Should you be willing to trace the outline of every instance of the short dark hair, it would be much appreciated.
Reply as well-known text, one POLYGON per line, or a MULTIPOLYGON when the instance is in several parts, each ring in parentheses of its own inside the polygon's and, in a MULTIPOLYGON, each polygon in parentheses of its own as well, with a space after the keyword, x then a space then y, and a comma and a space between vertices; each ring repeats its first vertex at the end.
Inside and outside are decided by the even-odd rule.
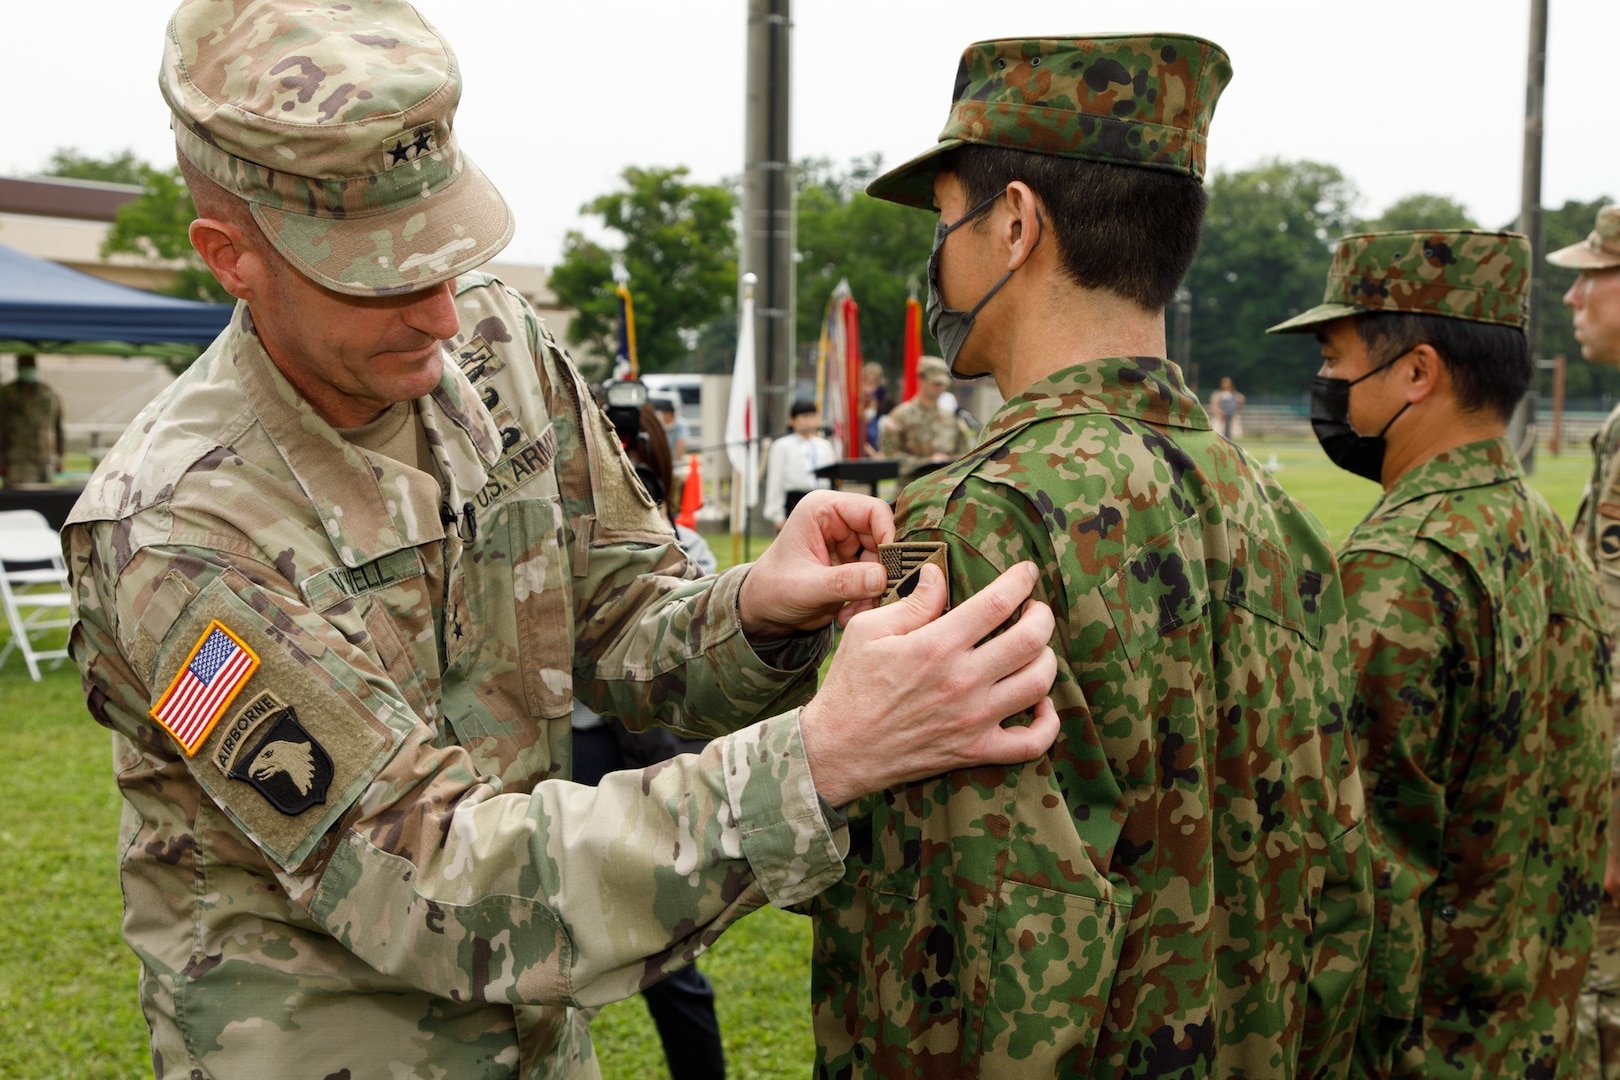
POLYGON ((1432 346, 1446 365, 1454 385, 1458 406, 1466 412, 1491 411, 1505 421, 1529 388, 1534 374, 1526 336, 1522 328, 1436 315, 1401 312, 1373 312, 1355 317, 1355 328, 1375 366, 1382 366, 1424 342, 1432 346))
POLYGON ((811 413, 819 413, 819 406, 812 400, 800 399, 793 402, 790 408, 790 418, 794 418, 811 413))
POLYGON ((1073 282, 1085 288, 1107 290, 1155 314, 1169 306, 1197 251, 1209 196, 1199 180, 1177 172, 1059 157, 1020 150, 971 144, 952 150, 941 168, 954 174, 963 186, 967 206, 974 206, 1004 190, 1015 179, 1026 183, 1046 209, 1046 226, 1056 244, 1062 269, 1073 282))

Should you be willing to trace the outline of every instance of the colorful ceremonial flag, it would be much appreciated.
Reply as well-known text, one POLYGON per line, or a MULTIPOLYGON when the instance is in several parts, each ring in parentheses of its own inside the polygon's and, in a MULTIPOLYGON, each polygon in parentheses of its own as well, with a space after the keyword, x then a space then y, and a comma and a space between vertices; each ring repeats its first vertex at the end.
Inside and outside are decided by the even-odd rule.
POLYGON ((861 416, 858 406, 851 414, 848 380, 846 302, 851 301, 851 291, 847 279, 841 279, 830 296, 822 324, 818 347, 816 377, 816 399, 825 422, 831 430, 834 445, 845 449, 844 457, 857 457, 859 451, 861 416), (853 429, 856 436, 853 441, 857 448, 855 452, 848 452, 853 429))
MULTIPOLYGON (((758 464, 759 440, 754 347, 754 275, 748 273, 744 278, 744 292, 738 326, 738 338, 725 433, 726 451, 734 472, 734 490, 743 492, 742 508, 746 511, 758 502, 758 464)), ((739 531, 738 515, 734 513, 733 532, 739 531)))
POLYGON ((150 713, 179 743, 189 757, 194 755, 218 720, 259 665, 259 659, 224 625, 216 620, 211 622, 193 649, 185 664, 150 713))
POLYGON ((634 379, 639 377, 639 367, 636 350, 636 337, 632 296, 626 284, 620 283, 616 289, 619 302, 619 327, 618 344, 615 360, 615 377, 634 379))
POLYGON ((902 401, 909 401, 916 394, 918 387, 918 363, 922 354, 922 333, 923 309, 916 296, 917 284, 914 278, 908 283, 909 291, 905 311, 905 329, 903 355, 903 376, 902 401))

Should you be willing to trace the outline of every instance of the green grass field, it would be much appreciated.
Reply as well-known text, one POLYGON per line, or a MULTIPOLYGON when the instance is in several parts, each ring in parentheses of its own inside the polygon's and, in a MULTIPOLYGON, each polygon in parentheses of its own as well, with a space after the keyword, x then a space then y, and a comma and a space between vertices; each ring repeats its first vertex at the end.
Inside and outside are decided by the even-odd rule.
MULTIPOLYGON (((8 1018, 0 1047, 0 1077, 77 1080, 116 1080, 150 1074, 143 1023, 136 1006, 136 963, 119 938, 121 902, 114 863, 119 801, 111 779, 108 735, 83 712, 77 675, 66 665, 33 684, 15 655, 0 670, 0 882, 0 909, 11 913, 0 925, 0 1014, 8 1018)), ((812 1055, 807 1000, 809 936, 806 920, 767 908, 734 927, 699 964, 714 982, 731 1077, 797 1079, 806 1075, 812 1055)), ((1318 516, 1335 541, 1341 540, 1377 499, 1377 487, 1332 467, 1313 443, 1254 439, 1245 444, 1258 460, 1274 468, 1283 485, 1318 516)), ((655 1030, 639 998, 603 1009, 593 1029, 607 1080, 666 1076, 655 1030)), ((1589 466, 1583 452, 1541 455, 1532 483, 1567 521, 1573 516, 1589 466)), ((710 539, 723 565, 731 562, 732 542, 724 536, 710 539)), ((756 536, 753 551, 762 550, 766 538, 756 536)))

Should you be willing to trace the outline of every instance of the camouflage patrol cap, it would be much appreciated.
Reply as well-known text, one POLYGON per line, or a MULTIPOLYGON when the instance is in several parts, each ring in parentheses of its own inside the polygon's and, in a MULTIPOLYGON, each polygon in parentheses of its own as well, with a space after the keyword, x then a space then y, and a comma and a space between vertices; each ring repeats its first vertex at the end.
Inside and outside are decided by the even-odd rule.
POLYGON ((1121 34, 1079 38, 1011 39, 977 42, 965 50, 958 68, 948 120, 935 147, 873 181, 866 189, 871 196, 926 209, 933 208, 933 182, 945 153, 968 143, 1179 172, 1201 180, 1205 169, 1207 129, 1218 98, 1232 74, 1229 58, 1219 46, 1201 38, 1174 34, 1121 34))
POLYGON ((1268 333, 1313 332, 1322 324, 1353 315, 1387 312, 1435 315, 1524 328, 1532 253, 1527 238, 1519 233, 1470 230, 1411 230, 1347 235, 1337 241, 1322 304, 1269 328, 1268 333))
POLYGON ((179 152, 224 189, 246 200, 257 223, 281 254, 313 281, 349 295, 382 295, 420 290, 487 262, 510 239, 514 223, 496 188, 460 150, 451 126, 461 90, 459 68, 449 45, 410 5, 394 0, 183 0, 168 25, 160 84, 173 115, 179 152))
POLYGON ((952 378, 949 367, 942 358, 929 355, 919 357, 917 372, 920 379, 928 381, 949 383, 952 378))
POLYGON ((1553 265, 1581 269, 1602 269, 1620 266, 1620 205, 1608 205, 1599 210, 1594 228, 1585 240, 1548 254, 1545 259, 1553 265))

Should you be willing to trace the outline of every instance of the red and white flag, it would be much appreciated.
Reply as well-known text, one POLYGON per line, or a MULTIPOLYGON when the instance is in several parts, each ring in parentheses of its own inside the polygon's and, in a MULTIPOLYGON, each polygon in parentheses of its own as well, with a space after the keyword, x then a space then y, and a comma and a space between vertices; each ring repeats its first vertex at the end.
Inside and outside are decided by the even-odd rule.
POLYGON ((150 713, 179 743, 189 757, 194 755, 214 726, 260 663, 252 651, 219 621, 213 620, 199 639, 186 663, 150 713))

